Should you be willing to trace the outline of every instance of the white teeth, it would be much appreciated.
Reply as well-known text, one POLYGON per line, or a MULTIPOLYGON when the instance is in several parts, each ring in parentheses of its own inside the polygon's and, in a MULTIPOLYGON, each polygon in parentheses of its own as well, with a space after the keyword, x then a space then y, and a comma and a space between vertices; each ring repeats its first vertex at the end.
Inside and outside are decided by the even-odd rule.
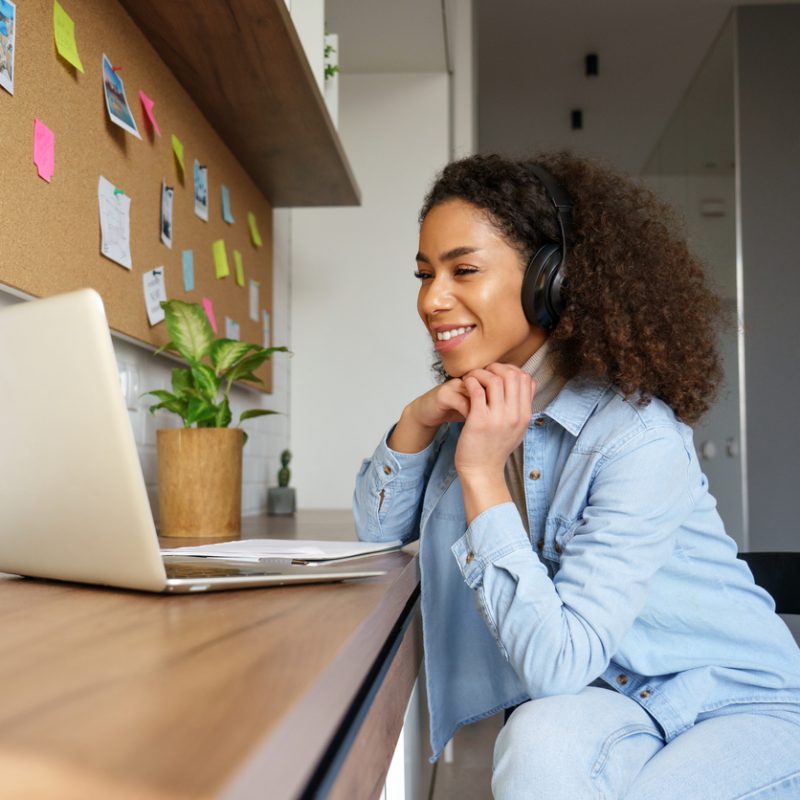
POLYGON ((462 335, 472 330, 476 326, 468 326, 437 333, 436 336, 437 340, 442 341, 447 341, 456 336, 462 335))

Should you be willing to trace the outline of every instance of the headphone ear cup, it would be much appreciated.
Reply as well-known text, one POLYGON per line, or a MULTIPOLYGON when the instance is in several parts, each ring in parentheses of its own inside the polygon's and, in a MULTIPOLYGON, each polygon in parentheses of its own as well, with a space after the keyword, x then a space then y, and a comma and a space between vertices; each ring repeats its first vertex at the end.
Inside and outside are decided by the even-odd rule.
POLYGON ((529 261, 523 280, 522 291, 522 304, 525 315, 530 324, 539 326, 547 330, 552 328, 558 323, 558 316, 563 309, 563 304, 560 291, 563 278, 559 273, 562 257, 560 244, 548 243, 539 248, 529 261))

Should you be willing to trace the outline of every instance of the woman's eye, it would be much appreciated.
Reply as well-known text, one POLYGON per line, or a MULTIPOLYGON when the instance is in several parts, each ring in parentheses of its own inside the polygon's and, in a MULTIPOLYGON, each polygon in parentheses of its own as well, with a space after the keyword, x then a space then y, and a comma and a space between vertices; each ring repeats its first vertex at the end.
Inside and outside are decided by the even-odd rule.
POLYGON ((458 267, 455 272, 456 275, 465 275, 472 274, 478 272, 478 269, 473 267, 458 267))
POLYGON ((414 274, 415 277, 420 280, 425 280, 430 278, 431 277, 430 273, 422 272, 417 270, 414 274))

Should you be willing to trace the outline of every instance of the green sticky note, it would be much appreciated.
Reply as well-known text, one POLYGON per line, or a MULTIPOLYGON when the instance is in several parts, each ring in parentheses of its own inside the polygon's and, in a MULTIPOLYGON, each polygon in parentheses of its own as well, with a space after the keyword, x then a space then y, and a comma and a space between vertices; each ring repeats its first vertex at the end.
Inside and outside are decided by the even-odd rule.
POLYGON ((77 49, 73 21, 58 2, 54 0, 53 26, 56 45, 59 55, 83 74, 84 70, 77 49))
POLYGON ((258 247, 261 247, 263 243, 259 233, 255 216, 252 212, 248 212, 248 222, 251 238, 254 245, 258 247))
POLYGON ((172 147, 175 157, 180 165, 181 173, 185 173, 184 154, 184 149, 182 143, 175 134, 172 134, 171 139, 172 143, 172 147))
POLYGON ((245 281, 243 267, 242 255, 238 250, 234 249, 233 254, 235 270, 236 283, 241 287, 245 287, 245 281))
POLYGON ((219 279, 229 276, 230 272, 224 240, 216 240, 212 246, 213 256, 215 267, 216 278, 219 279))

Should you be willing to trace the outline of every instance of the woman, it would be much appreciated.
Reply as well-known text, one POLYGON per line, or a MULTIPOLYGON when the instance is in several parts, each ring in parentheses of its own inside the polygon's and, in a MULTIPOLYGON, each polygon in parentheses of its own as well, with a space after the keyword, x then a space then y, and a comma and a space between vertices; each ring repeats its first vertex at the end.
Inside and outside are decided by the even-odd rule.
POLYGON ((447 166, 422 205, 417 275, 420 281, 418 311, 436 347, 442 383, 410 402, 358 475, 353 508, 360 538, 410 541, 419 535, 426 665, 434 759, 459 725, 517 706, 497 739, 492 786, 498 798, 800 798, 800 653, 767 593, 757 587, 724 527, 697 461, 690 428, 708 408, 722 374, 714 345, 719 306, 664 206, 633 183, 565 153, 528 161, 478 155, 447 166))

